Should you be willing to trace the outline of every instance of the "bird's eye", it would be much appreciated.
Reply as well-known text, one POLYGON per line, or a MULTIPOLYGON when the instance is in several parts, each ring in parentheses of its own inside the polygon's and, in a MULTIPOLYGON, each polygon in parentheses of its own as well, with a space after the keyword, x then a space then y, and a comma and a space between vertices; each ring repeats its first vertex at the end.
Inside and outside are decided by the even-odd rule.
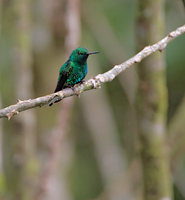
POLYGON ((79 55, 83 55, 83 53, 79 52, 76 53, 79 55))

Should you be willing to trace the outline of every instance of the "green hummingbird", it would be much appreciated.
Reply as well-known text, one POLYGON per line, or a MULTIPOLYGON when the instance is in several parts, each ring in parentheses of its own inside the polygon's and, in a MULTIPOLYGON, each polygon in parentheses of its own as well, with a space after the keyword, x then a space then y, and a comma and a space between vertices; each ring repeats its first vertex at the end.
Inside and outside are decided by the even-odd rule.
MULTIPOLYGON (((65 88, 72 87, 76 84, 81 83, 82 81, 85 77, 87 73, 88 68, 87 67, 87 60, 88 56, 94 54, 99 53, 98 51, 92 52, 88 52, 88 50, 82 47, 78 47, 77 49, 73 50, 68 60, 64 63, 60 69, 59 74, 58 80, 56 88, 54 92, 57 92, 65 88)), ((53 103, 48 104, 51 106, 53 103)))

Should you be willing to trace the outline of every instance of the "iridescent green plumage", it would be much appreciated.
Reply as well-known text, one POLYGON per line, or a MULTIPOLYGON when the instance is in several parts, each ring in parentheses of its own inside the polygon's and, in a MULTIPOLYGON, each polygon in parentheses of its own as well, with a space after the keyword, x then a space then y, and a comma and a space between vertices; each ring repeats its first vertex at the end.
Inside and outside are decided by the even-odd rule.
POLYGON ((59 74, 59 76, 56 89, 55 88, 55 92, 62 90, 63 88, 75 86, 74 85, 81 82, 85 77, 87 73, 87 59, 90 54, 94 54, 99 52, 88 52, 88 50, 84 48, 80 47, 79 47, 72 52, 68 60, 64 63, 60 69, 59 74))
MULTIPOLYGON (((82 47, 76 48, 78 49, 73 50, 68 60, 64 63, 60 69, 59 74, 58 80, 56 88, 54 92, 57 92, 63 89, 64 88, 71 87, 81 82, 85 77, 87 73, 87 60, 88 56, 92 54, 98 53, 100 52, 88 52, 88 50, 82 47)), ((53 103, 49 104, 52 105, 52 104, 53 103)))

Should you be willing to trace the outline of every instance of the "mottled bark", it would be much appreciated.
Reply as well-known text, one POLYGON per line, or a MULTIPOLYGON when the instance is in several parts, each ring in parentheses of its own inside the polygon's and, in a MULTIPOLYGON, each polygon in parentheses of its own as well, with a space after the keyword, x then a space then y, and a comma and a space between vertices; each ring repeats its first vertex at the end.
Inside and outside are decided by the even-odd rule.
MULTIPOLYGON (((159 53, 155 53, 140 63, 138 67, 139 81, 138 110, 138 120, 141 149, 142 166, 143 170, 144 194, 146 200, 152 200, 171 199, 171 182, 170 178, 168 154, 166 146, 166 121, 167 99, 167 91, 166 84, 164 55, 159 53)), ((143 47, 155 42, 163 36, 164 26, 164 4, 163 0, 151 1, 153 0, 139 0, 139 11, 137 21, 137 27, 136 31, 137 35, 137 45, 138 49, 142 49, 143 47)))

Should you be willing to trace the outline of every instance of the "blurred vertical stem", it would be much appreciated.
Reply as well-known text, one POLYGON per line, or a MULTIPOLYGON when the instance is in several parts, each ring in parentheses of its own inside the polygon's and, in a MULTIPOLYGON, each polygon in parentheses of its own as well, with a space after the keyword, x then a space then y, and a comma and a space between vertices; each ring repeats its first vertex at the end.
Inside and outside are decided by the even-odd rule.
MULTIPOLYGON (((89 128, 91 136, 93 141, 95 154, 102 177, 104 185, 104 190, 106 190, 106 195, 107 199, 111 200, 120 198, 125 199, 128 194, 129 176, 127 176, 127 187, 124 188, 120 187, 116 187, 116 191, 112 185, 115 185, 115 180, 123 178, 121 175, 129 173, 127 172, 125 156, 121 148, 118 138, 118 132, 112 110, 106 95, 105 89, 102 88, 100 91, 86 95, 80 100, 85 120, 89 128), (94 104, 97 106, 88 106, 94 104), (94 118, 96 115, 96 121, 94 118)), ((93 71, 98 73, 98 63, 94 62, 93 65, 93 71)))
MULTIPOLYGON (((165 67, 164 54, 157 52, 140 63, 138 68, 139 78, 139 92, 137 104, 138 108, 138 113, 139 131, 141 147, 141 154, 143 174, 144 190, 144 195, 146 200, 171 199, 171 187, 169 167, 169 161, 165 142, 166 138, 166 121, 167 99, 167 92, 165 76, 165 67)), ((146 46, 155 42, 163 36, 164 26, 164 0, 139 0, 139 11, 137 21, 137 46, 139 51, 146 46)))
MULTIPOLYGON (((34 111, 30 111, 19 116, 13 121, 15 127, 11 129, 11 133, 4 135, 4 139, 3 143, 5 147, 4 146, 5 163, 8 167, 5 169, 7 186, 7 192, 9 193, 10 199, 20 200, 27 199, 33 199, 34 186, 33 187, 36 176, 36 164, 34 156, 35 146, 36 121, 34 111), (7 155, 10 155, 8 159, 7 160, 7 155)), ((30 18, 31 0, 12 0, 7 5, 8 9, 6 14, 11 18, 11 22, 6 19, 6 23, 11 25, 11 31, 10 36, 14 43, 13 46, 13 65, 15 69, 13 76, 14 78, 17 98, 21 99, 25 99, 33 97, 33 90, 32 85, 33 81, 32 68, 31 35, 30 18)), ((9 121, 9 127, 11 124, 9 121)))
MULTIPOLYGON (((17 89, 16 92, 18 98, 29 98, 33 97, 33 81, 32 62, 32 58, 31 35, 31 0, 18 0, 14 2, 15 24, 15 50, 14 54, 15 58, 16 76, 16 85, 17 89)), ((20 145, 20 148, 22 148, 22 155, 23 157, 21 178, 20 176, 21 181, 20 188, 20 192, 22 196, 22 199, 33 199, 34 191, 35 188, 32 186, 35 184, 36 172, 36 161, 34 155, 35 151, 36 129, 36 122, 35 115, 34 111, 30 111, 17 118, 19 125, 20 136, 24 137, 23 138, 23 142, 19 141, 20 145), (32 188, 30 191, 30 187, 32 188)))
MULTIPOLYGON (((39 200, 56 199, 54 200, 64 199, 66 200, 71 199, 71 195, 67 185, 66 176, 71 158, 70 154, 72 149, 70 143, 67 139, 66 135, 70 128, 70 119, 72 115, 72 110, 74 102, 74 98, 68 98, 60 104, 59 111, 57 115, 57 121, 56 126, 53 131, 50 137, 49 142, 49 150, 48 157, 44 166, 42 173, 39 187, 38 192, 36 199, 39 200)), ((69 55, 72 50, 78 46, 80 40, 81 34, 80 6, 80 0, 65 0, 64 4, 66 4, 66 10, 64 18, 65 20, 65 26, 67 33, 65 39, 65 46, 66 54, 69 55)), ((55 15, 55 21, 62 21, 61 16, 55 15)), ((59 5, 62 3, 61 0, 57 0, 58 4, 59 5)))

